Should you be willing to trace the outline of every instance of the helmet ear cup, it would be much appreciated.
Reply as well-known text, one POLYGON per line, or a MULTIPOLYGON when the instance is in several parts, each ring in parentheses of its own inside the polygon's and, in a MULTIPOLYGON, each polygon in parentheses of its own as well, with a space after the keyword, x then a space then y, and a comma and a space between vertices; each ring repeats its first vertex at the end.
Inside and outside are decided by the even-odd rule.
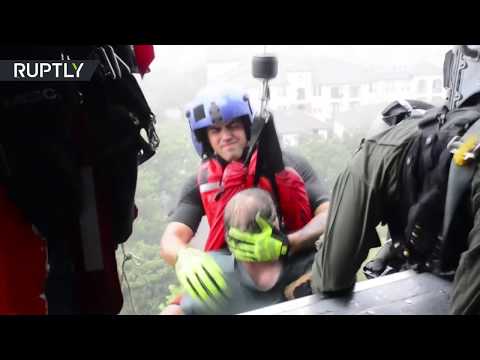
POLYGON ((200 155, 209 157, 213 155, 214 153, 213 149, 212 148, 208 139, 207 130, 208 129, 205 128, 195 131, 195 135, 197 139, 197 140, 202 146, 203 153, 200 155))
POLYGON ((250 141, 251 133, 251 126, 252 124, 249 117, 248 116, 244 116, 246 117, 243 117, 243 122, 246 135, 247 141, 250 141))

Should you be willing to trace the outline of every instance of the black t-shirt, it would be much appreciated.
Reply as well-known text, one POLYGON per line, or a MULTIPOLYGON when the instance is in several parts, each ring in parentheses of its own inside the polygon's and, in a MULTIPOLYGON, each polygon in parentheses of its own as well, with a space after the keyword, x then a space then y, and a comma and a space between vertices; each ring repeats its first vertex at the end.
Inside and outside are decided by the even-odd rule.
MULTIPOLYGON (((194 233, 197 230, 201 220, 205 213, 201 199, 199 188, 197 182, 197 175, 195 174, 187 180, 182 189, 179 200, 176 207, 169 216, 169 220, 182 223, 190 227, 194 233)), ((302 156, 284 151, 283 156, 285 166, 294 168, 301 177, 306 185, 306 189, 309 199, 312 212, 321 204, 329 200, 329 194, 324 184, 314 171, 308 161, 302 156)))

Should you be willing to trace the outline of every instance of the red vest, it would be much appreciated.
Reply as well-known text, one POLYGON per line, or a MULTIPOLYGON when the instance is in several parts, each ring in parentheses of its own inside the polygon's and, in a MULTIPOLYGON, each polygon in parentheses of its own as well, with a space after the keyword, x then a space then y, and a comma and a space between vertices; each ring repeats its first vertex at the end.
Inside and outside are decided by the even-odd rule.
MULTIPOLYGON (((225 246, 224 212, 227 203, 235 194, 245 189, 254 187, 254 181, 257 158, 256 150, 247 168, 240 162, 235 161, 228 163, 224 168, 217 159, 210 159, 202 163, 197 176, 197 181, 203 205, 210 228, 209 236, 206 242, 204 250, 208 251, 221 249, 225 246)), ((275 175, 279 198, 277 203, 283 216, 284 226, 287 233, 293 232, 302 228, 311 220, 313 216, 304 182, 297 172, 292 168, 286 168, 275 175)), ((262 175, 256 187, 263 189, 274 195, 270 181, 262 175)))
POLYGON ((47 311, 47 305, 44 292, 44 287, 47 273, 46 242, 39 237, 30 224, 24 218, 22 214, 7 196, 5 189, 0 186, 0 311, 0 315, 45 315, 47 311))
MULTIPOLYGON (((46 315, 48 311, 48 305, 45 293, 45 286, 48 274, 47 269, 47 241, 42 239, 15 204, 8 197, 5 188, 0 185, 0 315, 46 315)), ((77 267, 75 292, 80 307, 74 311, 84 313, 99 313, 116 314, 120 312, 123 304, 123 299, 120 286, 115 255, 116 244, 111 233, 112 228, 111 211, 108 201, 108 194, 104 194, 107 188, 97 180, 96 184, 100 189, 93 190, 97 194, 89 194, 91 199, 84 199, 90 207, 96 209, 95 213, 84 216, 80 229, 71 229, 70 237, 74 240, 72 245, 77 267)))

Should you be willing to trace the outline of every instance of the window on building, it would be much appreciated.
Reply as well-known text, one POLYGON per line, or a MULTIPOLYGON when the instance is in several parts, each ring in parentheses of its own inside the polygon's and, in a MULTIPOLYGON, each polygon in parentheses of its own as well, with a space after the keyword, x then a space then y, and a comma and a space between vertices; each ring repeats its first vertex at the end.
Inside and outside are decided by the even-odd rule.
POLYGON ((419 93, 425 93, 427 89, 427 85, 426 80, 422 79, 423 80, 419 80, 417 89, 419 93))
POLYGON ((334 98, 341 98, 342 96, 340 87, 339 87, 336 86, 331 88, 331 97, 334 98))
POLYGON ((369 83, 369 91, 370 93, 374 93, 376 89, 375 88, 374 84, 373 83, 369 83))
POLYGON ((331 106, 332 112, 332 116, 336 115, 340 110, 340 104, 338 103, 332 103, 331 106))
POLYGON ((319 96, 323 95, 321 93, 321 88, 322 88, 321 84, 316 84, 316 86, 315 84, 313 88, 314 90, 314 96, 319 96))
POLYGON ((297 91, 297 100, 304 100, 306 96, 305 95, 305 89, 303 88, 298 88, 297 91))
POLYGON ((357 101, 352 101, 354 102, 350 102, 349 107, 352 110, 357 108, 358 106, 359 108, 360 103, 357 101))
POLYGON ((350 86, 350 97, 351 97, 355 98, 359 96, 360 91, 360 87, 358 86, 350 86))
POLYGON ((441 79, 435 79, 433 82, 432 88, 433 92, 438 93, 442 91, 443 84, 441 79))

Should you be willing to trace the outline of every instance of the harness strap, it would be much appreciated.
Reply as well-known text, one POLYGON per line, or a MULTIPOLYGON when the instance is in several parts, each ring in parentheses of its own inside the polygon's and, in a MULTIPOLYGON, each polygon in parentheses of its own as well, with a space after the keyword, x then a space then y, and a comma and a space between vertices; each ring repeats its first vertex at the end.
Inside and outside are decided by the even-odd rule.
MULTIPOLYGON (((454 215, 464 194, 468 190, 472 180, 476 166, 475 162, 466 166, 458 166, 452 161, 450 164, 446 198, 445 212, 442 231, 441 242, 441 246, 443 247, 448 236, 454 215)), ((480 136, 480 121, 476 121, 463 136, 462 140, 466 139, 469 136, 475 134, 480 136)))

